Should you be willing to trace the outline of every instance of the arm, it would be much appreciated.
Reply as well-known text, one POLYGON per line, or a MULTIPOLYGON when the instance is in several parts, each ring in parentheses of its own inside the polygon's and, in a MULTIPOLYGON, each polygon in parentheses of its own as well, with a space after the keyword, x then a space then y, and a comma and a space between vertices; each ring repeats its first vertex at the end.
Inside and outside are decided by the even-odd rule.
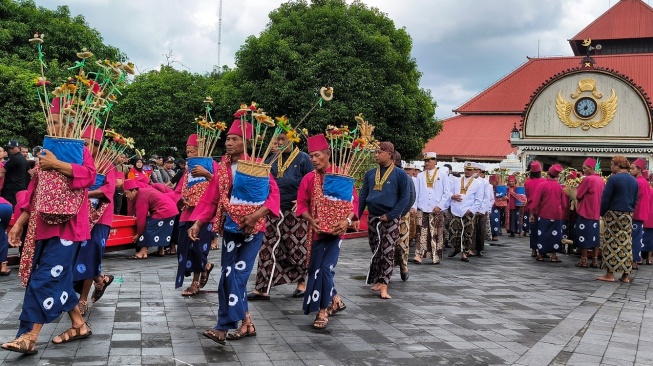
MULTIPOLYGON (((405 208, 410 202, 410 186, 407 184, 412 184, 409 179, 407 175, 404 171, 400 171, 398 175, 398 188, 399 198, 395 206, 390 212, 385 215, 389 220, 393 220, 402 216, 402 213, 405 208)), ((362 212, 359 212, 359 218, 362 214, 362 212)))
POLYGON ((209 183, 209 185, 195 208, 191 217, 191 221, 199 221, 203 225, 211 221, 214 217, 217 210, 220 198, 219 185, 219 179, 212 179, 209 183))
POLYGON ((417 182, 412 182, 412 180, 411 178, 411 183, 414 183, 415 195, 416 198, 411 208, 413 210, 417 210, 418 201, 420 196, 419 194, 420 194, 421 185, 419 179, 420 175, 418 174, 417 182))
POLYGON ((105 200, 109 202, 113 201, 116 185, 116 173, 115 169, 110 169, 105 178, 104 184, 96 190, 88 192, 89 198, 97 198, 105 200))
POLYGON ((367 197, 369 193, 369 185, 368 180, 370 175, 370 171, 368 171, 365 175, 363 180, 363 184, 359 192, 359 198, 358 207, 354 208, 358 210, 358 216, 361 217, 366 206, 366 203, 367 197))
POLYGON ((261 217, 262 217, 269 212, 276 217, 279 217, 280 213, 280 193, 276 181, 272 175, 269 176, 270 186, 270 191, 268 197, 262 206, 268 209, 261 217))
POLYGON ((146 224, 148 209, 149 209, 148 204, 148 197, 143 197, 143 192, 139 192, 137 197, 135 201, 135 210, 137 226, 137 233, 139 236, 144 234, 146 224))
POLYGON ((613 192, 614 188, 614 180, 613 178, 609 178, 605 187, 603 193, 601 197, 600 216, 604 216, 607 211, 609 208, 609 206, 613 192))
POLYGON ((584 196, 589 193, 589 188, 590 184, 589 183, 589 179, 585 178, 581 182, 577 188, 576 197, 577 201, 581 201, 584 196))

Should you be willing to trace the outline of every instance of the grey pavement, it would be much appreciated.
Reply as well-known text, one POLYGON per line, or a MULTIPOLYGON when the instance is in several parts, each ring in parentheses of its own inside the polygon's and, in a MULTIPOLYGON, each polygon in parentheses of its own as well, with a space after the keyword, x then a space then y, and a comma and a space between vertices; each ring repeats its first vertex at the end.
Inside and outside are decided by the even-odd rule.
MULTIPOLYGON (((45 326, 39 338, 37 356, 25 356, 0 350, 0 364, 8 365, 375 365, 653 365, 653 313, 649 298, 653 266, 642 266, 631 285, 593 281, 602 271, 575 267, 576 256, 559 255, 563 263, 541 263, 531 259, 527 239, 504 237, 494 246, 486 246, 485 256, 466 263, 445 257, 437 267, 427 260, 421 265, 410 264, 410 280, 401 282, 397 266, 390 288, 391 300, 383 300, 364 283, 371 254, 366 238, 345 240, 336 272, 337 289, 347 306, 346 310, 331 318, 326 330, 318 331, 311 328, 315 314, 303 315, 300 299, 292 299, 293 285, 273 287, 271 300, 251 302, 249 306, 258 335, 221 346, 201 336, 202 331, 215 325, 217 309, 217 285, 219 270, 215 270, 203 293, 191 298, 180 296, 181 289, 174 290, 176 262, 174 257, 159 258, 151 257, 143 261, 127 260, 128 251, 107 253, 103 267, 117 278, 99 302, 91 306, 88 318, 94 334, 87 339, 62 345, 50 344, 51 337, 64 331, 70 324, 67 315, 45 326)), ((0 277, 0 341, 13 340, 17 328, 23 294, 14 268, 11 277, 0 277)), ((211 251, 210 260, 219 262, 219 251, 211 251)), ((249 287, 253 287, 254 272, 249 287)))

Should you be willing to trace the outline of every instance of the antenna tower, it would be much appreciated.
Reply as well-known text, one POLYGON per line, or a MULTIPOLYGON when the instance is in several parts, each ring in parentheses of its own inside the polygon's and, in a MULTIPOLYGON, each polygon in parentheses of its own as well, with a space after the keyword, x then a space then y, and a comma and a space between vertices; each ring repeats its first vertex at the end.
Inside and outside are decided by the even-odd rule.
POLYGON ((221 68, 221 40, 222 18, 222 5, 223 1, 221 0, 219 2, 218 18, 219 16, 218 23, 218 44, 217 65, 218 73, 220 72, 221 68))

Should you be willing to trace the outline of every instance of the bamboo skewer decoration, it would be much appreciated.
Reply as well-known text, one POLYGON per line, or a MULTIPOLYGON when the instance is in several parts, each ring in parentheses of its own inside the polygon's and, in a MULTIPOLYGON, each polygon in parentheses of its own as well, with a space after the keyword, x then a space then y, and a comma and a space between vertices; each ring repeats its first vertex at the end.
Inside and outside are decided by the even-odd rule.
POLYGON ((42 47, 44 35, 37 33, 28 41, 32 44, 36 44, 41 75, 35 81, 42 111, 46 121, 47 129, 47 135, 55 137, 69 137, 75 139, 80 139, 84 131, 90 126, 98 127, 106 125, 108 116, 116 102, 117 96, 121 94, 117 88, 126 81, 127 76, 135 73, 133 64, 116 62, 109 60, 95 61, 98 70, 86 73, 86 69, 94 55, 85 48, 75 55, 82 61, 77 61, 68 70, 76 70, 76 75, 68 78, 49 93, 47 86, 52 84, 45 76, 46 65, 44 59, 45 54, 42 47), (51 103, 57 103, 60 111, 59 116, 59 128, 55 129, 50 110, 51 103), (70 123, 73 127, 70 137, 64 129, 64 122, 70 123))
POLYGON ((210 113, 212 109, 213 99, 209 96, 207 96, 204 101, 205 107, 205 115, 194 118, 197 124, 198 148, 198 157, 211 157, 216 146, 221 136, 222 132, 226 130, 226 124, 220 121, 214 122, 210 113))
POLYGON ((96 168, 98 174, 106 175, 112 167, 118 156, 124 153, 129 149, 134 149, 134 140, 130 137, 127 138, 113 130, 105 130, 103 141, 94 160, 96 168))
POLYGON ((331 148, 331 159, 333 167, 333 172, 340 175, 355 176, 364 165, 378 147, 378 143, 373 136, 374 126, 370 124, 362 118, 362 114, 359 114, 355 119, 357 123, 357 128, 350 132, 348 126, 337 127, 332 125, 327 126, 326 132, 326 136, 331 148))

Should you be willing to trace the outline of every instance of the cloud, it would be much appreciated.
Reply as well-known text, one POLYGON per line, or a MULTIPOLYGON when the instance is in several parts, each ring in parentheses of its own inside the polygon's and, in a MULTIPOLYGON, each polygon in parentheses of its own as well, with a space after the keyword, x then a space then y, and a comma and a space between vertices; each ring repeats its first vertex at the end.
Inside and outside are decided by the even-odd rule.
MULTIPOLYGON (((378 8, 392 19, 397 27, 405 27, 413 40, 413 54, 423 75, 420 86, 430 89, 439 106, 435 114, 440 118, 451 116, 451 111, 525 62, 527 56, 571 55, 571 50, 567 41, 618 1, 574 0, 468 0, 448 1, 414 0, 391 1, 387 0, 365 0, 366 5, 378 8)), ((210 72, 218 63, 218 1, 214 0, 66 0, 36 0, 37 5, 52 8, 65 3, 73 15, 82 14, 90 25, 101 33, 105 41, 125 52, 141 71, 154 69, 167 62, 173 62, 173 66, 199 73, 210 72)), ((233 66, 235 54, 248 36, 259 34, 268 23, 267 14, 285 2, 280 0, 223 0, 221 64, 233 66)))

